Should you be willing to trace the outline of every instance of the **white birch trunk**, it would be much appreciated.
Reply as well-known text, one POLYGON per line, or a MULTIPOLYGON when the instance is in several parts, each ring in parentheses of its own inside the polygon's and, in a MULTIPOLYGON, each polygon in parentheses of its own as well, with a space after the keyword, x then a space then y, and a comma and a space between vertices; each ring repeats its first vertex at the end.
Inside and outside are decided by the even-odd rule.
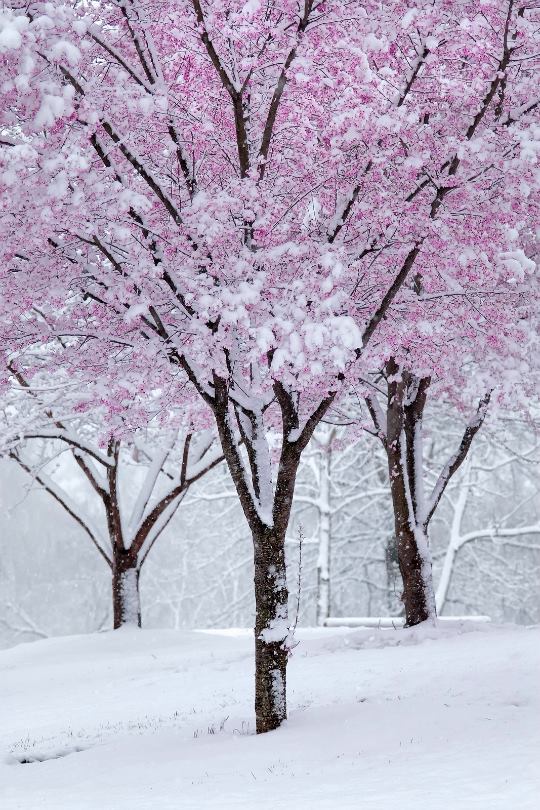
POLYGON ((472 485, 471 476, 471 459, 469 456, 465 462, 465 471, 464 479, 460 486, 457 500, 454 509, 451 526, 449 543, 446 551, 442 569, 437 588, 435 598, 436 602, 437 614, 440 615, 445 605, 453 572, 455 562, 458 551, 462 544, 461 539, 461 530, 462 522, 465 511, 470 489, 472 485))
POLYGON ((334 437, 334 430, 329 430, 320 446, 318 475, 319 491, 318 503, 319 508, 318 545, 317 574, 317 596, 316 617, 317 625, 322 626, 330 614, 330 581, 331 547, 331 464, 332 457, 331 450, 331 443, 334 437))

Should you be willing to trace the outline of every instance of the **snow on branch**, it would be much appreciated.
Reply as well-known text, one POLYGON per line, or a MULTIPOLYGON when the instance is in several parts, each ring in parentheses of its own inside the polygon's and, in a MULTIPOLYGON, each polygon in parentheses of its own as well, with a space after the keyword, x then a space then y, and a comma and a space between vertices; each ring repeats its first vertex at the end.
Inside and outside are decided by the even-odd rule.
POLYGON ((472 442, 485 420, 491 397, 491 390, 480 400, 475 414, 469 422, 466 427, 459 446, 455 454, 448 460, 437 481, 427 502, 424 523, 426 529, 441 499, 448 484, 452 477, 464 461, 471 446, 472 442))

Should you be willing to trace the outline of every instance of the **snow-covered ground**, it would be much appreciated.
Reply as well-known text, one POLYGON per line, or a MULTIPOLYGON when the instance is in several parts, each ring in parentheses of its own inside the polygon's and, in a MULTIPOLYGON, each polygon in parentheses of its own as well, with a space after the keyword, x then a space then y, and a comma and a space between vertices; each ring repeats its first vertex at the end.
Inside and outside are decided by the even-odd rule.
POLYGON ((402 630, 323 630, 302 632, 289 669, 290 718, 280 731, 258 737, 252 734, 252 643, 250 635, 128 630, 36 642, 0 652, 0 809, 11 810, 242 810, 264 808, 306 810, 534 810, 540 807, 540 628, 491 627, 486 625, 402 630))

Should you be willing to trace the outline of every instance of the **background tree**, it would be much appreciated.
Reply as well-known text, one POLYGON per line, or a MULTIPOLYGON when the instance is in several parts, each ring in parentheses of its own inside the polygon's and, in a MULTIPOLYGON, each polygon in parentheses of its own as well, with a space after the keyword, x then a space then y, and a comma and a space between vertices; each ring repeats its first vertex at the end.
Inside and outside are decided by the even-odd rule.
POLYGON ((304 567, 302 588, 305 600, 310 599, 303 614, 321 626, 332 615, 351 615, 347 604, 359 602, 358 592, 365 591, 368 595, 366 616, 372 613, 372 594, 385 595, 386 607, 392 615, 395 611, 395 573, 392 562, 395 539, 388 521, 388 477, 383 460, 365 437, 356 437, 338 424, 320 425, 300 467, 289 538, 291 546, 297 545, 298 528, 302 526, 304 535, 303 546, 304 567), (316 565, 316 582, 312 587, 308 571, 310 565, 316 565), (380 581, 380 563, 387 566, 388 581, 380 581), (315 617, 312 613, 313 597, 316 601, 315 617), (316 560, 311 559, 316 549, 316 560))
MULTIPOLYGON (((461 474, 447 493, 434 532, 439 552, 436 604, 438 613, 444 612, 452 601, 469 609, 470 596, 465 598, 459 594, 469 589, 455 580, 474 576, 477 582, 476 600, 481 599, 483 604, 493 603, 496 593, 507 605, 506 619, 534 622, 534 597, 527 589, 518 596, 521 583, 529 578, 523 576, 525 567, 533 580, 540 561, 538 494, 538 456, 537 439, 530 423, 505 414, 490 422, 476 445, 476 451, 467 455, 461 474), (469 547, 478 549, 459 565, 460 555, 464 555, 469 547)), ((501 608, 493 606, 491 612, 501 608)))
POLYGON ((106 429, 106 415, 103 409, 81 413, 81 397, 88 395, 88 384, 82 390, 63 376, 55 381, 48 376, 45 385, 39 386, 39 374, 34 375, 31 384, 26 375, 11 365, 11 372, 15 385, 5 412, 4 438, 7 454, 47 492, 82 529, 111 570, 112 581, 113 625, 115 629, 124 624, 141 625, 139 582, 141 569, 156 541, 175 513, 192 485, 224 460, 220 448, 212 431, 149 428, 118 437, 106 429), (99 504, 97 519, 94 509, 85 509, 85 501, 70 493, 70 488, 78 493, 77 478, 82 478, 99 504), (59 483, 55 474, 61 456, 64 483, 59 483), (69 460, 66 472, 66 453, 69 460))
MULTIPOLYGON (((470 488, 460 530, 463 535, 478 532, 480 539, 467 542, 455 556, 447 598, 442 607, 442 615, 489 614, 494 622, 538 623, 540 616, 538 582, 540 547, 537 534, 497 537, 497 530, 533 527, 538 521, 537 471, 534 426, 505 414, 501 424, 492 414, 475 439, 467 460, 450 482, 431 522, 430 533, 435 588, 439 588, 459 488, 468 481, 464 464, 478 468, 476 485, 470 488), (512 462, 499 467, 499 463, 512 458, 512 462)), ((0 646, 44 636, 91 632, 113 625, 109 570, 80 527, 47 493, 10 460, 0 460, 0 646)), ((252 544, 234 488, 224 464, 193 485, 144 564, 140 585, 145 628, 244 628, 252 626, 254 613, 252 544)), ((332 451, 331 616, 399 616, 400 574, 395 565, 386 568, 386 550, 394 540, 393 517, 387 479, 387 461, 381 444, 363 436, 335 444, 332 451)), ((298 521, 303 525, 301 608, 298 626, 313 626, 316 615, 318 538, 318 509, 301 499, 318 495, 310 449, 299 470, 296 501, 286 543, 288 578, 292 604, 296 596, 298 569, 298 521)), ((429 407, 424 424, 426 488, 432 488, 445 461, 459 443, 464 426, 454 409, 439 404, 429 407)), ((99 502, 63 453, 54 472, 56 482, 64 487, 99 522, 99 502)), ((141 466, 131 463, 123 467, 125 492, 140 487, 141 466)))
POLYGON ((389 360, 382 381, 387 387, 386 403, 383 410, 374 390, 366 395, 366 403, 371 416, 376 434, 381 441, 387 457, 398 561, 403 584, 402 598, 407 626, 412 626, 436 615, 436 608, 428 540, 428 528, 437 507, 451 479, 466 458, 474 438, 481 427, 487 413, 491 392, 482 397, 475 413, 466 424, 459 444, 445 463, 430 493, 425 498, 424 491, 423 421, 427 397, 431 382, 431 377, 418 378, 399 368, 395 362, 389 360))

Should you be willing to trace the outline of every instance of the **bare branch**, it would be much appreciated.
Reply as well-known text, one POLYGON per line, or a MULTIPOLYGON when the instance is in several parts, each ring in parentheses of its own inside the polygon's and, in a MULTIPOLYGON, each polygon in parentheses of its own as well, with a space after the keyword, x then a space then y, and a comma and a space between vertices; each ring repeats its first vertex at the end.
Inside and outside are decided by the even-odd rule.
POLYGON ((469 422, 466 427, 458 449, 445 466, 438 479, 434 487, 426 509, 426 516, 424 520, 424 528, 427 529, 430 521, 440 501, 449 482, 464 461, 471 446, 472 442, 485 420, 492 392, 490 390, 479 402, 475 415, 469 422))
POLYGON ((23 461, 15 451, 11 450, 8 454, 13 460, 43 487, 62 507, 70 516, 83 530, 89 537, 91 541, 99 553, 111 568, 113 563, 99 543, 94 532, 86 522, 82 518, 75 508, 70 504, 68 496, 47 476, 43 473, 33 471, 31 467, 23 461))

